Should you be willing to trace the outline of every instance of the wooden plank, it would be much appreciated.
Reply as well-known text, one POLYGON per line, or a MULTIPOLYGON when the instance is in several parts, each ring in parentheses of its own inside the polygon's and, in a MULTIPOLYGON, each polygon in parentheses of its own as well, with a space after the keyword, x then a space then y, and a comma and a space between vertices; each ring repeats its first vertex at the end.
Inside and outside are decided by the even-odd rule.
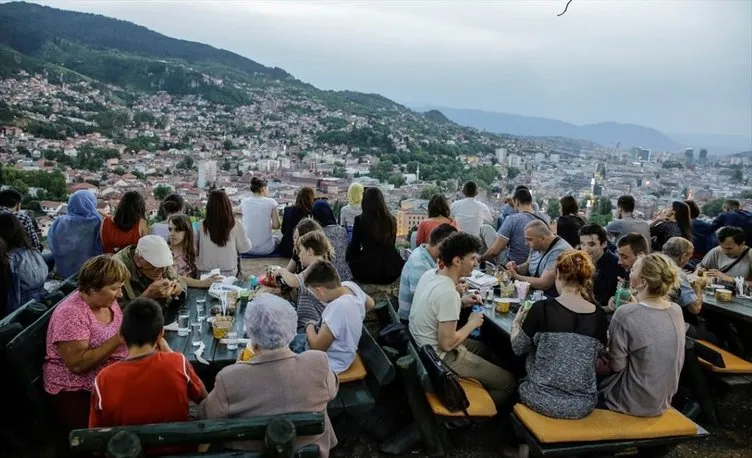
MULTIPOLYGON (((213 452, 194 454, 184 454, 172 456, 167 456, 167 458, 266 458, 269 456, 264 452, 234 451, 222 451, 220 452, 213 452)), ((319 458, 321 455, 318 445, 308 445, 296 451, 293 456, 296 458, 319 458)))
POLYGON ((396 371, 393 364, 369 332, 364 325, 359 343, 358 350, 369 375, 374 377, 379 386, 383 386, 387 385, 393 381, 396 375, 396 371))
POLYGON ((372 411, 375 407, 375 401, 367 387, 363 381, 347 383, 339 386, 338 396, 342 401, 342 405, 345 412, 352 416, 360 416, 372 411))
POLYGON ((397 367, 400 372, 404 385, 409 407, 418 425, 422 442, 423 441, 426 452, 429 456, 444 456, 445 450, 442 431, 439 430, 436 417, 434 416, 426 399, 424 389, 419 379, 416 366, 416 359, 410 354, 414 354, 414 348, 411 342, 408 346, 409 351, 408 355, 401 357, 397 362, 397 367))
POLYGON ((539 442, 535 436, 521 422, 512 412, 511 421, 516 435, 521 438, 528 444, 532 456, 567 456, 591 454, 614 453, 630 453, 639 452, 641 456, 652 456, 651 449, 662 449, 692 440, 706 438, 709 434, 704 429, 697 425, 697 434, 693 436, 669 437, 646 439, 631 439, 595 442, 579 442, 546 444, 539 442))
POLYGON ((324 430, 324 413, 293 413, 283 415, 262 416, 247 418, 222 419, 158 424, 128 426, 73 430, 69 435, 70 450, 75 453, 91 453, 105 450, 111 438, 120 431, 125 431, 136 435, 144 448, 157 446, 222 442, 241 440, 263 440, 267 425, 276 418, 286 418, 294 424, 298 436, 321 434, 324 430))
POLYGON ((703 294, 703 308, 707 308, 711 310, 720 312, 730 317, 747 322, 752 323, 752 301, 745 299, 741 299, 734 297, 731 302, 723 302, 717 301, 713 295, 704 291, 703 294))

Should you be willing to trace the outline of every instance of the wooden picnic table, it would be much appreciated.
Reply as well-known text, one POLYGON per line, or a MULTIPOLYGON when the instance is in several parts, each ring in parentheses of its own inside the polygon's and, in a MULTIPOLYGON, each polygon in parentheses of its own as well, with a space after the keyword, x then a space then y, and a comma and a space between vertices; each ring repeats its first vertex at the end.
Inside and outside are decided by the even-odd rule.
POLYGON ((752 300, 737 298, 735 296, 731 302, 723 302, 717 301, 715 297, 712 293, 703 290, 703 308, 712 311, 720 313, 732 318, 750 323, 752 323, 752 300))
MULTIPOLYGON (((213 379, 217 372, 223 368, 236 362, 239 353, 245 347, 239 343, 237 350, 228 350, 226 345, 221 343, 213 337, 210 323, 204 321, 202 328, 203 342, 205 346, 202 357, 209 365, 200 362, 194 353, 199 347, 192 344, 192 335, 180 336, 174 331, 165 331, 165 339, 173 351, 180 352, 190 361, 205 384, 213 385, 213 379)), ((205 315, 210 318, 212 306, 220 304, 219 300, 209 295, 208 290, 196 288, 189 288, 186 295, 185 305, 188 309, 190 314, 189 323, 194 323, 198 321, 196 306, 197 299, 206 298, 205 309, 205 315)), ((239 300, 235 315, 235 321, 233 327, 238 333, 239 338, 244 337, 242 319, 245 308, 245 303, 239 300)), ((177 308, 170 308, 165 314, 165 323, 168 324, 176 321, 178 312, 177 308)))

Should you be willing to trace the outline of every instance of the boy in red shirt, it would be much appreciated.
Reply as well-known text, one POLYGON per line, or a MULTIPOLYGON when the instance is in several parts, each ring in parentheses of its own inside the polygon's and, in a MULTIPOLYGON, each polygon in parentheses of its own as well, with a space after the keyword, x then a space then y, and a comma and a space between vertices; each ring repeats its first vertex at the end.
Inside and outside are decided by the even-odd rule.
POLYGON ((198 404, 207 396, 207 391, 190 364, 181 353, 173 352, 163 339, 164 320, 160 304, 150 299, 138 298, 130 303, 125 309, 120 332, 128 348, 128 357, 103 369, 96 377, 92 394, 89 421, 89 428, 189 421, 189 399, 198 404))

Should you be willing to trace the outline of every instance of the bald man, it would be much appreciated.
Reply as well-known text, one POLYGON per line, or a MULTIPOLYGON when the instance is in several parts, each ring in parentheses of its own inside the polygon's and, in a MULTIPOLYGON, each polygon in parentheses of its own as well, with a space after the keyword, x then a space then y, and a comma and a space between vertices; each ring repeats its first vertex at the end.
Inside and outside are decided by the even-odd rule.
POLYGON ((561 238, 553 234, 548 225, 541 221, 537 220, 528 223, 525 227, 525 244, 531 249, 530 254, 526 262, 518 266, 512 261, 506 265, 513 279, 529 282, 532 288, 544 291, 549 296, 559 296, 555 290, 556 260, 562 252, 572 249, 571 245, 561 238))

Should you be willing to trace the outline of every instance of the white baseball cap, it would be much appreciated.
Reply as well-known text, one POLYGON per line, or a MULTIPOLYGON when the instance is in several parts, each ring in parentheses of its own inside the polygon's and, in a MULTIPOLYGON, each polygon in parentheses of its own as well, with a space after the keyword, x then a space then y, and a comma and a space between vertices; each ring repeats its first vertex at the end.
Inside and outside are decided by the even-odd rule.
POLYGON ((136 254, 156 268, 165 268, 173 265, 173 257, 170 249, 163 237, 155 235, 148 235, 140 238, 136 248, 136 254))

